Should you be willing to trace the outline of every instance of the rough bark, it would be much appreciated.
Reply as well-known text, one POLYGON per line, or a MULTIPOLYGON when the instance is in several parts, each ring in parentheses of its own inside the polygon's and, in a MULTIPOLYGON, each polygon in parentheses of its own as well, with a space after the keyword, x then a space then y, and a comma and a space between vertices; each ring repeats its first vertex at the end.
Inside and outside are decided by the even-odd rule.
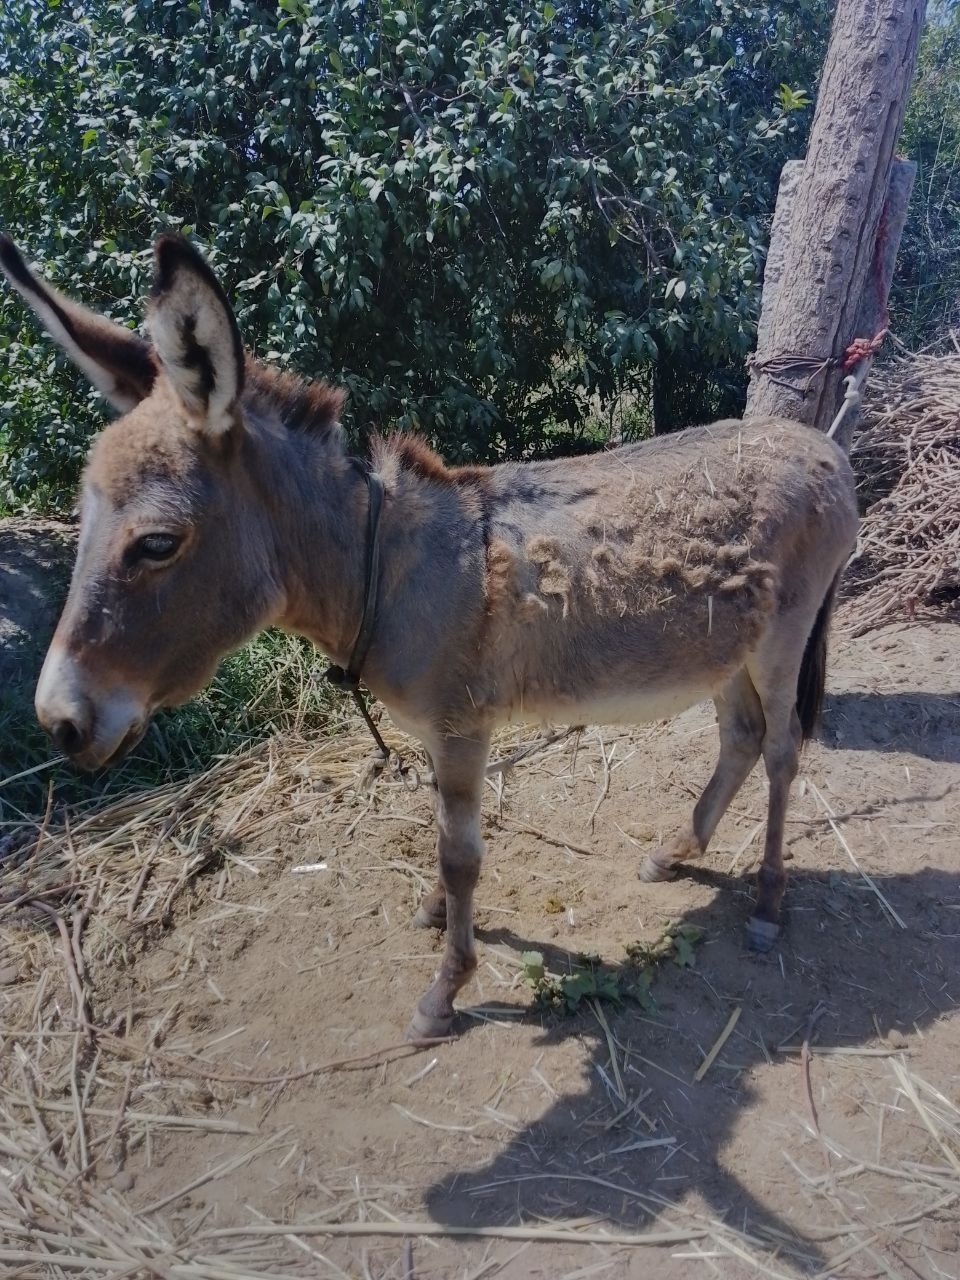
MULTIPOLYGON (((764 273, 760 316, 758 326, 756 349, 757 358, 762 359, 770 354, 770 337, 779 293, 798 184, 804 169, 804 160, 793 160, 786 163, 781 172, 764 273)), ((754 379, 750 387, 750 396, 754 395, 754 379)))
POLYGON ((893 260, 902 224, 895 225, 894 204, 913 177, 904 170, 891 188, 896 146, 912 76, 927 0, 839 0, 804 164, 783 177, 793 197, 786 238, 787 215, 778 211, 780 246, 768 267, 775 277, 773 307, 768 309, 765 295, 757 357, 752 366, 747 415, 778 414, 827 430, 841 401, 844 372, 838 365, 853 338, 872 337, 883 324, 893 260), (800 356, 809 361, 838 362, 817 371, 808 363, 786 368, 785 358, 800 356), (889 192, 891 199, 889 215, 883 218, 889 192), (766 362, 772 359, 781 363, 771 369, 766 362), (869 333, 860 325, 874 323, 869 333))
MULTIPOLYGON (((880 223, 881 231, 876 244, 874 266, 860 303, 855 336, 871 337, 883 329, 886 323, 886 307, 916 171, 916 162, 895 159, 890 184, 880 223)), ((757 356, 761 361, 770 353, 770 332, 778 301, 797 188, 804 169, 805 161, 790 161, 785 165, 781 175, 765 270, 757 344, 757 356)), ((844 448, 849 448, 850 438, 857 416, 850 412, 836 438, 844 448)), ((865 378, 872 360, 867 356, 866 371, 861 363, 855 371, 865 378)))
MULTIPOLYGON (((910 197, 918 167, 914 161, 895 159, 888 192, 881 218, 880 229, 875 249, 874 267, 868 287, 861 297, 856 330, 856 335, 873 336, 887 327, 887 303, 895 269, 896 259, 907 215, 910 197)), ((844 450, 849 450, 858 413, 849 412, 835 438, 844 450)), ((865 362, 856 368, 856 372, 865 381, 873 358, 868 356, 865 362)))

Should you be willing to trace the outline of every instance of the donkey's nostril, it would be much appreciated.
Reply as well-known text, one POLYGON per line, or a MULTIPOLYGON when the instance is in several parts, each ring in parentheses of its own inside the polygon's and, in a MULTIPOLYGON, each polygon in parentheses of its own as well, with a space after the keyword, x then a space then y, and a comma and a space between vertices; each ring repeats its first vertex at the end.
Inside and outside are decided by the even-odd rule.
POLYGON ((65 754, 70 756, 78 754, 89 744, 89 731, 83 729, 71 719, 64 718, 55 722, 51 728, 50 733, 56 747, 65 754))

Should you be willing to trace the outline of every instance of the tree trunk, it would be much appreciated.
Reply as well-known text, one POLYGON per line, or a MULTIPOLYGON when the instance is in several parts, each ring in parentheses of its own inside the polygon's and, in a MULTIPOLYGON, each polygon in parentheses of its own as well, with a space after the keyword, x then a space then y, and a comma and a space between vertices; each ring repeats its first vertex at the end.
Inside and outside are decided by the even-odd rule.
POLYGON ((780 238, 766 268, 772 276, 773 297, 765 284, 757 354, 752 364, 746 414, 783 416, 827 430, 842 398, 843 358, 854 338, 871 338, 884 324, 890 279, 912 174, 903 168, 892 187, 896 146, 914 67, 927 0, 839 0, 823 73, 805 163, 785 170, 782 187, 785 209, 778 207, 775 228, 780 238))
MULTIPOLYGON (((884 205, 875 250, 874 270, 862 297, 856 327, 857 336, 874 336, 886 326, 886 305, 892 282, 897 252, 906 220, 910 196, 917 169, 915 162, 897 159, 894 163, 887 199, 884 205)), ((797 188, 804 169, 805 161, 789 161, 782 170, 765 269, 760 320, 758 327, 756 364, 762 365, 770 349, 770 330, 778 301, 797 188)), ((849 411, 836 437, 841 446, 848 450, 857 415, 849 411)), ((859 377, 865 367, 861 363, 855 370, 859 377)), ((773 376, 782 377, 782 370, 777 370, 773 376)))

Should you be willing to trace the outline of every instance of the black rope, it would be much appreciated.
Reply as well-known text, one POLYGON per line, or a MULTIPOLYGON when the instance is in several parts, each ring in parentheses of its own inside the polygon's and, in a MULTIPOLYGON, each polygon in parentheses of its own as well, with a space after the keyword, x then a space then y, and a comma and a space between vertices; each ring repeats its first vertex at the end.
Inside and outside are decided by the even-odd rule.
POLYGON ((773 383, 794 391, 805 397, 816 379, 830 370, 837 369, 850 370, 875 353, 880 347, 888 331, 884 324, 872 338, 856 338, 846 348, 841 357, 818 357, 790 352, 765 358, 756 353, 747 356, 746 365, 748 370, 758 370, 768 376, 773 383), (804 373, 809 375, 799 388, 784 378, 789 375, 804 373))
POLYGON ((363 693, 358 689, 353 689, 352 695, 357 706, 375 741, 384 761, 388 761, 390 753, 377 727, 371 717, 363 693))
POLYGON ((806 372, 810 374, 799 389, 800 396, 805 396, 817 378, 832 368, 839 367, 842 363, 839 359, 832 357, 820 358, 791 353, 767 358, 759 357, 755 354, 748 357, 746 363, 748 370, 756 369, 766 374, 775 384, 797 391, 792 382, 785 381, 781 375, 806 372))
POLYGON ((380 567, 380 523, 385 493, 383 482, 379 475, 357 462, 367 483, 369 497, 364 596, 361 620, 346 669, 337 664, 330 664, 325 673, 325 678, 336 687, 351 694, 385 761, 389 758, 389 750, 371 717, 361 686, 361 674, 372 640, 375 620, 380 567))

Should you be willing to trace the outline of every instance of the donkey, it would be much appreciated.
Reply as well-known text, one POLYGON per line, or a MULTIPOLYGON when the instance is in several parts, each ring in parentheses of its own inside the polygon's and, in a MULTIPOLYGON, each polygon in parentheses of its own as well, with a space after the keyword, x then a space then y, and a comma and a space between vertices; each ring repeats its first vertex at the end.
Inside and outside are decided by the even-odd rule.
POLYGON ((476 967, 471 906, 481 864, 480 800, 492 732, 507 721, 630 723, 661 720, 709 697, 715 704, 721 745, 716 769, 682 830, 647 856, 640 879, 664 880, 684 861, 703 855, 719 821, 761 755, 770 782, 766 837, 748 946, 767 951, 777 938, 785 883, 782 854, 785 814, 802 743, 815 726, 824 684, 827 631, 838 578, 855 540, 857 515, 852 472, 841 449, 817 431, 781 420, 728 421, 578 459, 450 468, 421 440, 402 434, 374 438, 364 463, 349 456, 340 422, 341 391, 269 369, 244 352, 231 308, 209 265, 184 239, 166 234, 156 241, 148 341, 66 299, 30 270, 10 240, 0 242, 0 266, 55 339, 122 415, 95 438, 83 476, 78 552, 69 594, 37 684, 36 714, 58 748, 84 769, 112 764, 140 740, 154 709, 183 702, 205 685, 220 658, 269 625, 306 636, 381 698, 397 724, 420 739, 434 763, 439 881, 420 903, 414 923, 447 931, 440 971, 416 1006, 408 1033, 417 1038, 447 1035, 457 994, 476 967))

